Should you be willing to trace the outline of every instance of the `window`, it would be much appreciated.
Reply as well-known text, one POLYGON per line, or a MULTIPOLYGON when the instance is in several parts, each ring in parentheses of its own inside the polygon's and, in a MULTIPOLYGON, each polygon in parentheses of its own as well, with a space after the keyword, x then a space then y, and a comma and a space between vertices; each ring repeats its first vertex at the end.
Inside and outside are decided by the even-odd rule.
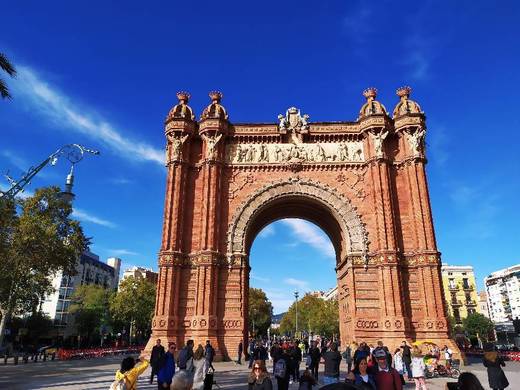
POLYGON ((469 284, 468 278, 463 278, 462 285, 463 283, 463 288, 465 288, 466 289, 470 287, 469 284))

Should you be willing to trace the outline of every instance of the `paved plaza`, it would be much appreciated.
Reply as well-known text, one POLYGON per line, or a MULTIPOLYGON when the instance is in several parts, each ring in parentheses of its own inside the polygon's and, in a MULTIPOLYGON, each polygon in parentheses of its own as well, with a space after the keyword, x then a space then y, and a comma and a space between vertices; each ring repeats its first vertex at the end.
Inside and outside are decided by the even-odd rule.
MULTIPOLYGON (((10 364, 6 366, 0 366, 0 389, 14 390, 19 389, 51 389, 55 390, 64 389, 108 389, 118 368, 122 357, 108 357, 104 358, 86 360, 43 362, 23 364, 16 366, 10 364)), ((249 371, 246 365, 236 365, 232 363, 214 363, 217 371, 215 379, 221 389, 247 389, 247 376, 249 371)), ((518 388, 516 384, 520 383, 520 363, 510 361, 505 369, 506 374, 511 384, 510 389, 518 388)), ((486 372, 482 364, 476 362, 467 366, 463 371, 471 371, 477 375, 486 389, 488 389, 486 372)), ((157 389, 157 384, 149 385, 150 370, 149 369, 140 377, 138 389, 157 389)), ((428 389, 444 389, 446 379, 429 379, 428 384, 428 389)), ((345 376, 345 366, 342 362, 342 377, 345 376)), ((414 385, 410 383, 406 388, 415 389, 414 385)), ((295 390, 299 387, 294 384, 289 388, 295 390)), ((213 389, 219 389, 215 385, 213 389)))

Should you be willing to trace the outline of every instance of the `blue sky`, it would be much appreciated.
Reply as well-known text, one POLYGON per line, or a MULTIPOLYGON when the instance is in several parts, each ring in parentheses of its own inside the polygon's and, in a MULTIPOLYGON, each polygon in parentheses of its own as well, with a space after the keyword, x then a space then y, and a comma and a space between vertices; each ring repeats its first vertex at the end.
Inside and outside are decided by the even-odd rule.
MULTIPOLYGON (((310 121, 354 120, 364 100, 360 92, 369 85, 379 88, 379 99, 390 111, 396 103, 395 88, 408 84, 427 115, 428 176, 438 244, 445 263, 474 265, 479 283, 489 272, 520 262, 518 251, 520 239, 518 202, 520 157, 519 83, 520 53, 518 26, 520 3, 513 1, 378 2, 355 1, 171 2, 47 2, 31 1, 3 3, 0 48, 19 69, 18 79, 8 81, 14 100, 0 102, 0 169, 16 176, 63 144, 75 142, 100 150, 103 155, 83 161, 76 170, 76 214, 94 243, 93 250, 103 258, 118 254, 127 265, 142 265, 156 268, 156 256, 160 243, 165 175, 163 161, 163 118, 174 103, 176 90, 189 90, 192 95, 191 105, 198 115, 208 101, 207 91, 221 89, 232 122, 275 122, 277 115, 293 104, 310 115, 310 121)), ((275 303, 275 313, 289 306, 295 287, 302 291, 328 288, 335 284, 331 247, 321 231, 308 223, 278 220, 256 239, 251 253, 252 285, 266 289, 275 303)), ((29 187, 63 183, 68 167, 63 161, 39 175, 29 187)))

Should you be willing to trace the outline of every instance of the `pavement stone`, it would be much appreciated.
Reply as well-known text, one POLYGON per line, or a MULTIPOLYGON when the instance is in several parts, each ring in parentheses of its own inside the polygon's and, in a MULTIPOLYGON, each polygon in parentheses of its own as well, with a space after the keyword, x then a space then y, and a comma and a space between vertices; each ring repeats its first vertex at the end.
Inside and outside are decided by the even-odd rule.
MULTIPOLYGON (((68 389, 72 390, 81 389, 108 389, 114 378, 114 374, 123 358, 122 356, 83 360, 63 361, 31 362, 17 365, 0 365, 0 389, 12 390, 23 389, 46 389, 57 390, 68 389)), ((214 385, 213 389, 234 389, 238 390, 247 389, 247 378, 249 371, 246 364, 239 365, 229 362, 214 363, 216 370, 215 379, 219 387, 214 385)), ((520 389, 520 362, 508 362, 505 371, 511 384, 510 389, 520 389)), ((489 389, 487 381, 487 376, 484 366, 479 362, 474 362, 461 370, 472 372, 478 376, 485 389, 489 389)), ((140 378, 138 384, 138 390, 157 389, 156 383, 149 385, 150 368, 140 378)), ((428 389, 435 390, 445 389, 446 378, 436 378, 427 380, 428 389)), ((415 388, 414 383, 408 383, 405 388, 410 390, 415 388)), ((342 362, 342 378, 346 373, 346 367, 342 362)), ((290 390, 297 390, 297 384, 292 384, 290 390)))

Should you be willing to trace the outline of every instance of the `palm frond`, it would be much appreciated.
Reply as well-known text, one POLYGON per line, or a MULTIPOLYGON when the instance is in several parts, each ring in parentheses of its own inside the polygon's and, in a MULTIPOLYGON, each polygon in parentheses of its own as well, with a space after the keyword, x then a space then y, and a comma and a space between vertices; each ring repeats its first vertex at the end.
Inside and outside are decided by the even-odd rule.
POLYGON ((0 96, 5 99, 6 98, 11 98, 11 96, 8 89, 6 84, 5 83, 1 78, 0 80, 0 96))
POLYGON ((2 53, 0 53, 0 68, 10 75, 12 77, 16 75, 16 70, 12 64, 10 62, 6 56, 2 53))

